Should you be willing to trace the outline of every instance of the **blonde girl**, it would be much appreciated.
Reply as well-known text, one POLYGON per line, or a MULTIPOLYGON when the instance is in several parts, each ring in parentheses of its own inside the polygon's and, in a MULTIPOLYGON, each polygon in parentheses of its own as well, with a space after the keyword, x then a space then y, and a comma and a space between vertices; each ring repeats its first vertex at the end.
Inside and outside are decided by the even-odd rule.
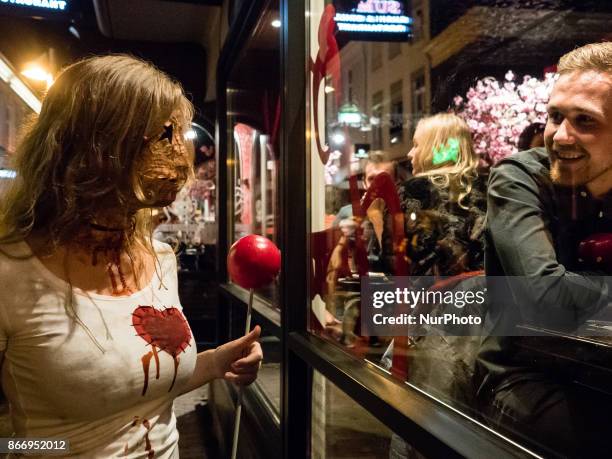
POLYGON ((407 155, 412 161, 413 173, 416 177, 427 177, 437 188, 448 192, 450 201, 457 204, 463 208, 467 208, 466 199, 472 190, 475 182, 478 177, 478 158, 474 150, 469 128, 464 120, 454 114, 446 113, 441 113, 419 121, 413 137, 413 147, 407 155))

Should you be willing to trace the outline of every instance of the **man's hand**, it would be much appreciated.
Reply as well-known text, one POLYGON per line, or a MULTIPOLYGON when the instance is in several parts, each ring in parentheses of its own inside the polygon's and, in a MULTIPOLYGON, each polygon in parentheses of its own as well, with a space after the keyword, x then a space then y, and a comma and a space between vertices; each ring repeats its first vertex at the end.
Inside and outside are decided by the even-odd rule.
POLYGON ((256 378, 263 359, 263 355, 261 347, 257 340, 260 336, 261 330, 257 325, 249 334, 220 346, 215 349, 212 356, 215 377, 221 378, 234 383, 240 386, 245 386, 254 382, 256 378))

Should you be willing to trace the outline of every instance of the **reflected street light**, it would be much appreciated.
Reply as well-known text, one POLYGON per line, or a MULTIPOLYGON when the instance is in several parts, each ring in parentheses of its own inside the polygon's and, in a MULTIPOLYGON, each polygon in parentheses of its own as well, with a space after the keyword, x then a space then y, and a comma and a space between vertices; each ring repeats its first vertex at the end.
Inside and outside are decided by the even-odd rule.
POLYGON ((47 90, 51 86, 53 82, 53 78, 51 74, 41 67, 34 65, 27 68, 20 73, 30 80, 46 82, 47 90))
POLYGON ((346 140, 344 135, 341 133, 336 133, 331 136, 331 140, 334 144, 339 146, 344 144, 345 140, 346 140))
POLYGON ((53 76, 54 64, 53 66, 54 56, 54 50, 52 48, 42 54, 34 60, 29 62, 24 66, 24 70, 20 74, 31 80, 41 82, 45 82, 47 90, 54 82, 53 76))

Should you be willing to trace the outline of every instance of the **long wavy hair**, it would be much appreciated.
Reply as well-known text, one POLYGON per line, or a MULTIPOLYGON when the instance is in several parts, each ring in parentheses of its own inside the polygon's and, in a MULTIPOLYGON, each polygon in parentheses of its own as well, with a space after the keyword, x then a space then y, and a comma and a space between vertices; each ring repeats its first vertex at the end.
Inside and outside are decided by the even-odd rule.
MULTIPOLYGON (((143 196, 134 166, 140 155, 146 154, 145 140, 158 137, 171 116, 184 126, 190 123, 193 113, 192 105, 185 96, 180 84, 147 62, 125 55, 109 55, 88 58, 75 63, 63 70, 44 98, 40 114, 29 122, 13 160, 17 175, 0 202, 0 242, 13 242, 24 239, 33 233, 42 235, 49 250, 68 243, 101 212, 107 212, 115 206, 118 210, 143 196)), ((144 205, 136 212, 133 223, 134 229, 128 241, 129 245, 139 244, 152 253, 151 231, 151 210, 144 205)))
POLYGON ((450 199, 461 207, 466 208, 465 200, 472 190, 474 183, 478 176, 478 158, 474 150, 470 131, 466 122, 458 116, 448 113, 441 113, 420 120, 417 127, 422 137, 419 144, 419 153, 414 160, 415 164, 416 176, 428 177, 431 182, 439 188, 448 191, 450 199), (434 151, 447 145, 449 139, 456 139, 460 143, 456 160, 448 161, 438 164, 433 163, 434 151))

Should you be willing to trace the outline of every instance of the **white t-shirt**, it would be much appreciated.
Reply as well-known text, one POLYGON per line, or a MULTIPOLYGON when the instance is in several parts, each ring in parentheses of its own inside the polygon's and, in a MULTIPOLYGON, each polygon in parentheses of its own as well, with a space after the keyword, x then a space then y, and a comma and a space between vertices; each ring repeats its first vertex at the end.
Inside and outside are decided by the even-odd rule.
POLYGON ((115 297, 95 294, 73 289, 73 307, 83 326, 67 315, 66 307, 70 289, 68 284, 53 274, 35 257, 26 257, 32 252, 24 242, 0 247, 0 288, 0 347, 5 353, 1 376, 3 390, 9 402, 16 437, 51 437, 70 441, 70 457, 88 458, 178 458, 178 435, 172 402, 195 370, 196 348, 191 331, 182 313, 178 295, 176 257, 168 245, 155 241, 154 246, 162 267, 146 288, 129 296, 115 297), (24 259, 7 258, 6 253, 24 259))

